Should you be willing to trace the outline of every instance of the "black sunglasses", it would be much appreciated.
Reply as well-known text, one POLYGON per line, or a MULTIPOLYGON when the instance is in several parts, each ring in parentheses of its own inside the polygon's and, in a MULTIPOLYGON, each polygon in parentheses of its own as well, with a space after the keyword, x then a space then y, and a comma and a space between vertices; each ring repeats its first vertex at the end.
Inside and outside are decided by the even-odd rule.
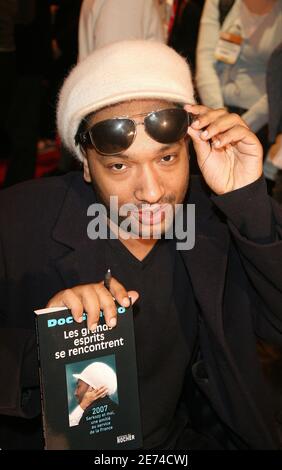
POLYGON ((101 121, 95 124, 92 128, 85 132, 77 134, 75 138, 75 143, 85 147, 94 147, 97 152, 103 155, 118 155, 130 147, 136 136, 137 131, 136 129, 137 125, 144 125, 146 133, 156 141, 165 144, 170 144, 179 141, 186 135, 190 120, 189 115, 183 108, 170 108, 148 113, 139 114, 131 117, 118 117, 101 121), (132 117, 145 116, 143 122, 135 122, 132 117))

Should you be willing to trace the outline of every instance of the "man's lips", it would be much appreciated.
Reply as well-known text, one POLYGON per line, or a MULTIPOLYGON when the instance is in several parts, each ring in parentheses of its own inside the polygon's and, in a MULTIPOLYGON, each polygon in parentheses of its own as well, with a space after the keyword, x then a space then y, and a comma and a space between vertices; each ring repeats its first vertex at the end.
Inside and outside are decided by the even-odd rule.
POLYGON ((168 206, 168 204, 164 204, 160 205, 154 204, 148 208, 144 208, 137 210, 139 211, 132 212, 133 217, 137 219, 141 223, 145 225, 152 225, 161 223, 165 218, 166 213, 166 209, 168 206))

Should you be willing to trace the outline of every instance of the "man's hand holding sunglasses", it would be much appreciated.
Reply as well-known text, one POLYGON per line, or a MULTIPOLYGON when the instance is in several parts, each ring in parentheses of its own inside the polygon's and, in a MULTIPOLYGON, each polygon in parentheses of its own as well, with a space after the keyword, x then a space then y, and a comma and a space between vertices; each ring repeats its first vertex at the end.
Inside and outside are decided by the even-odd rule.
POLYGON ((243 187, 255 181, 262 175, 263 167, 263 150, 259 141, 239 115, 229 113, 224 109, 213 110, 201 105, 188 105, 184 108, 196 118, 188 129, 188 134, 191 136, 197 156, 198 164, 205 180, 209 187, 218 195, 226 193, 243 187))

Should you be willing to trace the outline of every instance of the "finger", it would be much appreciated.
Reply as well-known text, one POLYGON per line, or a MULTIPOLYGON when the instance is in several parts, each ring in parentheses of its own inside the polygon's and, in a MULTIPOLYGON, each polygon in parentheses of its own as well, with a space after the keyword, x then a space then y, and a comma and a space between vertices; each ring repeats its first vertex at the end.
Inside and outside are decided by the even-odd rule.
POLYGON ((62 293, 63 292, 59 292, 59 293, 52 297, 48 302, 46 306, 46 308, 53 308, 60 307, 64 307, 65 305, 61 297, 62 293))
MULTIPOLYGON (((116 305, 111 293, 100 283, 100 284, 96 285, 96 292, 98 296, 100 307, 103 312, 106 324, 110 327, 115 327, 117 322, 117 312, 116 305)), ((112 285, 112 281, 111 279, 111 283, 112 285)))
POLYGON ((193 143, 197 156, 198 159, 205 158, 205 157, 209 152, 210 154, 211 146, 209 141, 207 141, 203 140, 201 136, 201 131, 196 130, 189 126, 188 130, 188 134, 191 136, 193 143))
POLYGON ((139 296, 138 292, 131 290, 133 291, 127 291, 123 285, 113 277, 112 276, 110 283, 110 292, 111 292, 113 296, 119 304, 125 307, 129 307, 130 305, 130 301, 129 297, 131 297, 131 301, 133 305, 139 297, 139 296))
POLYGON ((112 277, 110 281, 110 292, 111 292, 113 296, 119 304, 125 307, 129 307, 130 303, 130 298, 129 300, 128 292, 122 284, 113 277, 112 277))
POLYGON ((97 398, 103 397, 107 395, 108 394, 108 390, 107 387, 103 387, 99 388, 96 392, 97 392, 96 395, 97 398))
POLYGON ((188 104, 184 106, 184 109, 190 113, 194 115, 200 115, 205 113, 211 109, 207 107, 202 105, 195 104, 195 105, 188 104))
POLYGON ((85 311, 87 314, 87 327, 93 332, 96 328, 100 318, 100 304, 98 296, 96 292, 95 285, 90 283, 89 285, 79 286, 74 288, 77 293, 80 297, 85 311))
POLYGON ((237 125, 223 133, 218 134, 213 142, 213 147, 220 148, 225 147, 230 144, 235 144, 241 142, 245 144, 249 146, 248 152, 251 156, 252 152, 255 156, 259 156, 258 149, 262 146, 257 138, 249 129, 241 125, 237 125))
POLYGON ((228 130, 238 126, 248 129, 248 127, 245 122, 241 119, 239 115, 235 114, 224 113, 223 115, 219 115, 216 119, 212 120, 209 125, 208 124, 206 128, 201 134, 201 139, 206 141, 213 138, 218 136, 218 134, 223 133, 228 130))
POLYGON ((223 116, 228 116, 228 114, 225 109, 219 109, 215 110, 209 110, 205 113, 201 115, 198 115, 196 119, 191 124, 194 129, 198 129, 201 130, 205 128, 218 119, 223 116))
POLYGON ((60 307, 64 306, 70 309, 74 320, 80 323, 83 321, 83 305, 79 297, 75 294, 74 289, 67 289, 60 292, 50 299, 47 305, 47 308, 56 307, 60 307))

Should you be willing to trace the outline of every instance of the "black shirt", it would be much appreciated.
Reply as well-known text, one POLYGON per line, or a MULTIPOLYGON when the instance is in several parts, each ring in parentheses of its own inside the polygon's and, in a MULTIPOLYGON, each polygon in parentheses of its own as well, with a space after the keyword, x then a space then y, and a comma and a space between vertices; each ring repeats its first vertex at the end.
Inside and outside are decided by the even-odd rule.
POLYGON ((193 298, 193 294, 189 279, 181 257, 173 240, 159 240, 144 260, 140 261, 131 254, 119 240, 107 240, 106 255, 107 266, 111 268, 112 274, 117 279, 129 290, 137 290, 140 296, 133 309, 134 317, 141 414, 143 430, 144 448, 158 447, 171 449, 187 423, 187 412, 181 401, 182 388, 194 345, 197 331, 196 307, 193 298))

